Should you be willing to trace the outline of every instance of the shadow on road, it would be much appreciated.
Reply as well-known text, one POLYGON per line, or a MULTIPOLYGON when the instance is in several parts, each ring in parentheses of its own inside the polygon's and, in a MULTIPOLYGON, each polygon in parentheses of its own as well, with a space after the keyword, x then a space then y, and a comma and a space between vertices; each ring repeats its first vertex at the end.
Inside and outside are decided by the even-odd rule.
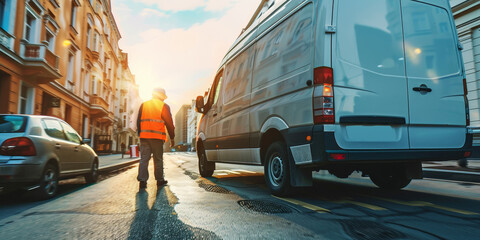
POLYGON ((212 232, 189 226, 179 220, 174 208, 174 206, 178 200, 170 190, 168 186, 163 187, 158 187, 154 194, 150 189, 145 190, 143 189, 136 193, 136 213, 131 225, 128 239, 136 240, 137 239, 221 239, 212 232))

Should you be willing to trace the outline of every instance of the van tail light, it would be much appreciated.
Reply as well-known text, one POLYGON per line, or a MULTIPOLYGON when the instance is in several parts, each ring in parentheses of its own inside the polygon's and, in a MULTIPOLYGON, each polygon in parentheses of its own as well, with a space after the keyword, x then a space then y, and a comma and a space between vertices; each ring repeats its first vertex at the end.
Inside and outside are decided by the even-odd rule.
POLYGON ((24 137, 19 137, 15 138, 11 138, 4 141, 0 147, 0 155, 13 156, 35 156, 36 154, 36 149, 33 143, 30 138, 24 137))
POLYGON ((333 85, 333 69, 328 67, 319 67, 314 69, 314 84, 313 107, 313 115, 315 124, 333 124, 335 121, 334 98, 333 85))
POLYGON ((470 126, 470 119, 469 108, 469 104, 467 94, 468 96, 468 91, 467 86, 466 79, 463 79, 464 95, 465 106, 466 120, 466 126, 470 126))

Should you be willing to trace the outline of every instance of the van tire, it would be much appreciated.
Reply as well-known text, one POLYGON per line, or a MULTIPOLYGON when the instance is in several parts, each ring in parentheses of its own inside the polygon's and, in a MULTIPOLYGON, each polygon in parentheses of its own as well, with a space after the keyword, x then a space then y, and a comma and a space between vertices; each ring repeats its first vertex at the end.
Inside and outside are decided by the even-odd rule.
POLYGON ((49 199, 53 197, 57 194, 59 182, 58 168, 53 164, 52 163, 48 163, 45 168, 42 174, 42 176, 40 180, 39 187, 35 190, 34 194, 37 199, 40 200, 49 199))
POLYGON ((370 178, 373 183, 379 187, 383 189, 392 190, 398 190, 403 188, 407 186, 411 181, 402 171, 393 171, 391 172, 379 172, 370 174, 370 178))
POLYGON ((270 189, 273 195, 279 196, 283 196, 287 195, 291 193, 292 187, 290 181, 290 162, 286 146, 283 142, 278 141, 271 144, 266 151, 264 168, 265 176, 266 183, 270 189))
POLYGON ((204 150, 203 149, 199 149, 199 154, 198 158, 199 158, 198 164, 199 168, 199 172, 202 177, 210 177, 212 176, 215 169, 215 164, 216 163, 207 161, 206 155, 204 150))

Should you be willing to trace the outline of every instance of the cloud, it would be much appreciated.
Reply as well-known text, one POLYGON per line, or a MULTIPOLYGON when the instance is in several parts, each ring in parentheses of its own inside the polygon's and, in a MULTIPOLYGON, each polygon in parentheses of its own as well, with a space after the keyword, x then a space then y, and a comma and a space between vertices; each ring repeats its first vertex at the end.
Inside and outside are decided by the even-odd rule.
POLYGON ((168 15, 164 13, 154 9, 146 8, 142 10, 140 14, 143 17, 149 17, 153 16, 160 17, 165 17, 168 15))
POLYGON ((174 12, 179 11, 194 10, 200 7, 205 6, 206 2, 206 0, 173 0, 175 1, 169 0, 134 0, 148 5, 156 5, 158 9, 165 11, 172 11, 174 12))
POLYGON ((157 8, 164 11, 171 11, 175 12, 182 11, 194 10, 199 8, 203 8, 207 11, 222 11, 229 8, 243 0, 174 0, 176 1, 168 0, 134 0, 150 6, 156 5, 157 8))
POLYGON ((172 113, 175 114, 182 104, 188 104, 198 95, 202 95, 210 86, 222 59, 241 31, 246 24, 258 5, 258 0, 221 0, 227 2, 231 6, 222 17, 211 19, 193 25, 187 28, 176 28, 169 30, 163 30, 156 28, 150 28, 141 32, 137 31, 144 27, 139 22, 126 20, 119 23, 131 32, 121 34, 125 39, 120 43, 124 50, 129 53, 129 60, 130 68, 140 86, 141 95, 146 101, 151 95, 151 89, 158 86, 165 88, 169 97, 167 101, 172 107, 172 113))

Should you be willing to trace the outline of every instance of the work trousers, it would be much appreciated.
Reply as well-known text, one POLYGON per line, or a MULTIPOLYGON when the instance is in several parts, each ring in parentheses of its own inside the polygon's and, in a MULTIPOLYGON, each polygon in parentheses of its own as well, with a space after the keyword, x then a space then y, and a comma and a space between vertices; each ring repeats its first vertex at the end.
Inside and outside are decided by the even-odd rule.
POLYGON ((155 178, 158 182, 164 180, 163 157, 163 149, 164 141, 157 139, 140 139, 140 151, 141 157, 139 165, 139 168, 137 180, 140 181, 147 181, 149 177, 148 167, 149 161, 153 152, 154 172, 155 178))

